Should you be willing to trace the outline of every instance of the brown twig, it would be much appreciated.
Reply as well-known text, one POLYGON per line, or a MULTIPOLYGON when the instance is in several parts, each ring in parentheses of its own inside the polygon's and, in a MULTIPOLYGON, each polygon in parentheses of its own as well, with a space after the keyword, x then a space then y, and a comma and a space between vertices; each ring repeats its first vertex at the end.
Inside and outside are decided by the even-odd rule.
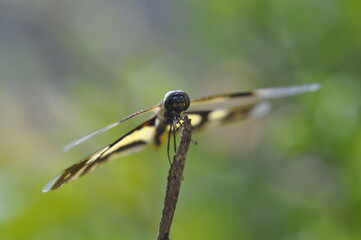
POLYGON ((172 222, 175 210, 177 204, 178 196, 182 179, 183 181, 183 172, 190 142, 191 142, 191 135, 192 127, 189 120, 185 114, 183 117, 184 121, 182 125, 181 140, 177 152, 173 158, 173 162, 169 171, 167 187, 165 199, 159 229, 157 240, 169 240, 169 235, 172 222))

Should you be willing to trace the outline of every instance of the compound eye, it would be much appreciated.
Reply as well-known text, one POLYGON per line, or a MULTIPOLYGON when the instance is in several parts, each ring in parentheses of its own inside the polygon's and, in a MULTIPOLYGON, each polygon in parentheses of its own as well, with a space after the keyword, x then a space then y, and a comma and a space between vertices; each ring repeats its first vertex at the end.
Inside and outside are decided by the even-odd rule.
POLYGON ((173 101, 176 103, 184 103, 185 101, 185 97, 182 95, 178 94, 173 97, 173 101))
POLYGON ((167 93, 164 100, 164 107, 169 111, 173 112, 180 113, 188 108, 190 104, 190 100, 188 96, 185 92, 179 90, 177 91, 172 91, 167 93))

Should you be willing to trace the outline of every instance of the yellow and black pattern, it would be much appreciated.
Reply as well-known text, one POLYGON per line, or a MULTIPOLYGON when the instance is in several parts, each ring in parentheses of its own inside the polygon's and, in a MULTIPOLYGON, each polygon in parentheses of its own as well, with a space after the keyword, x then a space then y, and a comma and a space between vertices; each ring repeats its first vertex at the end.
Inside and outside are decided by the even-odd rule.
POLYGON ((107 162, 112 158, 122 156, 141 150, 148 144, 153 142, 155 131, 155 117, 154 117, 141 124, 111 144, 104 147, 86 157, 70 167, 66 169, 52 180, 43 188, 43 192, 47 192, 56 189, 65 184, 76 179, 97 168, 101 164, 107 162))
MULTIPOLYGON (((265 100, 296 95, 306 92, 312 92, 318 90, 321 86, 317 83, 281 87, 260 89, 252 91, 221 94, 213 95, 189 100, 188 94, 180 90, 172 91, 168 92, 161 103, 136 112, 111 124, 74 141, 65 147, 69 149, 90 138, 91 137, 106 131, 131 118, 150 111, 155 111, 155 115, 129 132, 118 139, 113 143, 102 148, 86 157, 70 167, 66 169, 47 184, 43 189, 44 192, 54 190, 69 182, 74 180, 97 168, 101 164, 107 162, 114 157, 119 157, 142 149, 149 144, 159 146, 163 143, 166 136, 170 139, 170 134, 175 134, 181 123, 181 117, 182 113, 186 113, 190 119, 194 130, 198 130, 221 125, 232 122, 237 121, 260 118, 269 112, 271 108, 270 103, 265 100), (225 108, 198 110, 187 110, 190 105, 208 104, 227 102, 230 100, 240 100, 239 106, 225 108), (172 133, 169 133, 172 123, 174 127, 172 133)), ((169 155, 169 144, 168 146, 168 157, 169 155)))

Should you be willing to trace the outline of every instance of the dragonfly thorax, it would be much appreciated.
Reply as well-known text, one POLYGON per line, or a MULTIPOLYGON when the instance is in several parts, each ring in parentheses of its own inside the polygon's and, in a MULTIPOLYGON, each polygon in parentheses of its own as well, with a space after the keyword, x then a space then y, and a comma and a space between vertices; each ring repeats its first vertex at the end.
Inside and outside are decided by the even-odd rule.
POLYGON ((169 91, 165 96, 163 101, 163 105, 165 109, 166 112, 179 114, 184 111, 188 109, 190 104, 190 99, 188 95, 188 94, 183 91, 179 90, 175 90, 177 91, 169 91))

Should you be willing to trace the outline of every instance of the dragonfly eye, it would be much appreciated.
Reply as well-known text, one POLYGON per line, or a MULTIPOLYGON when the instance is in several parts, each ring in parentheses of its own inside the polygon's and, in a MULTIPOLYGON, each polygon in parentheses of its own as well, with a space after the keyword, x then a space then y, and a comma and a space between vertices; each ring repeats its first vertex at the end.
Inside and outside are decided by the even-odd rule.
POLYGON ((185 97, 183 95, 177 94, 179 95, 175 95, 173 98, 173 101, 176 103, 184 103, 185 101, 185 97))
POLYGON ((183 111, 187 110, 190 104, 190 100, 188 94, 182 91, 178 90, 176 91, 171 91, 167 93, 164 99, 164 106, 166 110, 178 113, 180 113, 183 111))

